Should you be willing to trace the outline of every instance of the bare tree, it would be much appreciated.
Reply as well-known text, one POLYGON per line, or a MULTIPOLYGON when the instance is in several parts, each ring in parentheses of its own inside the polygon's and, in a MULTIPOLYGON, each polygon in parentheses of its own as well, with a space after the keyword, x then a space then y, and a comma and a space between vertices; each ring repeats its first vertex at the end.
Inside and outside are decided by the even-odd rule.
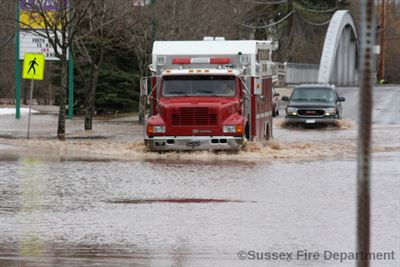
POLYGON ((95 0, 92 6, 90 7, 84 20, 84 25, 79 30, 75 42, 77 50, 77 63, 79 73, 85 82, 85 105, 84 110, 85 114, 84 127, 85 130, 92 130, 92 122, 94 110, 94 101, 100 72, 104 57, 105 48, 113 41, 113 36, 118 30, 116 26, 124 17, 125 11, 119 9, 123 3, 117 3, 114 1, 111 5, 110 1, 104 0, 95 0), (83 70, 84 66, 89 66, 89 75, 83 70))
MULTIPOLYGON (((41 25, 40 29, 32 26, 32 23, 27 23, 22 20, 18 22, 24 27, 32 31, 37 35, 48 39, 55 53, 55 56, 60 60, 61 70, 61 84, 59 92, 59 114, 57 134, 59 140, 65 140, 66 101, 66 93, 68 89, 68 49, 70 49, 74 40, 78 29, 83 19, 86 15, 89 9, 93 5, 93 0, 82 1, 64 0, 55 0, 51 1, 51 6, 47 6, 50 1, 40 0, 29 0, 24 2, 25 8, 30 11, 32 15, 29 19, 35 24, 41 25)), ((16 4, 20 4, 20 1, 16 1, 16 4)))
POLYGON ((14 76, 9 74, 13 73, 14 67, 14 58, 15 58, 13 41, 15 36, 15 22, 7 19, 15 13, 14 4, 12 1, 0 1, 0 42, 0 67, 2 71, 0 73, 0 99, 6 98, 1 101, 9 101, 6 99, 14 96, 13 91, 9 89, 14 88, 14 76))

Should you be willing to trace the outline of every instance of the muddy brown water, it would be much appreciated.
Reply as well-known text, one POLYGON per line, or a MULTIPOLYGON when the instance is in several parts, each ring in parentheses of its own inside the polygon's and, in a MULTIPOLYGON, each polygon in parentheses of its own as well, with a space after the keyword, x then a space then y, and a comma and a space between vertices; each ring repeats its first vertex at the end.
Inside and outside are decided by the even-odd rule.
MULTIPOLYGON (((88 140, 71 140, 62 144, 53 139, 45 140, 0 139, 0 267, 89 266, 169 267, 188 266, 198 267, 219 266, 225 267, 240 266, 355 266, 355 260, 314 259, 266 260, 265 253, 281 252, 285 254, 308 251, 313 253, 356 252, 356 162, 357 128, 354 102, 349 101, 345 108, 347 120, 338 128, 309 129, 295 128, 281 128, 278 116, 274 130, 275 140, 266 146, 251 145, 245 150, 237 154, 201 152, 183 153, 148 153, 143 150, 143 145, 137 142, 140 138, 140 128, 134 128, 134 138, 127 132, 133 125, 122 125, 121 134, 110 134, 106 139, 88 140), (257 253, 259 259, 250 259, 253 252, 257 253), (249 259, 241 259, 245 252, 249 259)), ((390 89, 383 88, 378 94, 380 101, 376 107, 373 135, 374 152, 372 159, 371 194, 372 200, 372 233, 371 248, 373 252, 394 253, 395 259, 370 261, 373 267, 400 267, 400 164, 400 128, 394 105, 386 117, 385 111, 400 95, 397 90, 394 97, 379 95, 390 89)), ((350 89, 346 94, 348 101, 357 93, 350 89)), ((12 121, 1 120, 0 125, 14 125, 12 121)), ((20 129, 18 125, 7 133, 13 134, 20 129)), ((117 126, 104 125, 104 132, 117 126)))
MULTIPOLYGON (((181 161, 174 159, 123 161, 70 160, 48 159, 10 155, 0 157, 0 266, 278 266, 355 266, 355 261, 315 260, 270 261, 264 260, 239 260, 238 251, 276 252, 319 251, 355 251, 356 165, 352 158, 316 160, 261 162, 198 161, 194 160, 181 161)), ((399 179, 399 152, 374 153, 372 192, 372 247, 374 251, 394 251, 400 254, 398 226, 400 222, 399 179)), ((398 266, 399 261, 374 261, 370 266, 398 266)))

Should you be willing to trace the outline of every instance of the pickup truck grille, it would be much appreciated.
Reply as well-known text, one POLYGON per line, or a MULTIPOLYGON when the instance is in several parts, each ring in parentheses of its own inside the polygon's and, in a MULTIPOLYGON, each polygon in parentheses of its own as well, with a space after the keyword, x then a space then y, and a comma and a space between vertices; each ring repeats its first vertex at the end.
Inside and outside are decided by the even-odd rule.
POLYGON ((325 112, 325 110, 321 109, 299 109, 298 112, 299 116, 310 117, 320 117, 324 116, 325 112))
POLYGON ((195 108, 181 108, 180 107, 179 112, 174 112, 171 116, 171 121, 172 125, 206 125, 204 126, 211 125, 217 125, 217 114, 208 108, 206 107, 197 107, 195 108))

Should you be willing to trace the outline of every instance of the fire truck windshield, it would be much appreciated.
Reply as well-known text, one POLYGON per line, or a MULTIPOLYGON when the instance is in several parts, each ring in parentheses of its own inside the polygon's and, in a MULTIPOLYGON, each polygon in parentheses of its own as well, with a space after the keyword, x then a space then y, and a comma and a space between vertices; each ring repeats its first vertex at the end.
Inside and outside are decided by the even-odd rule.
POLYGON ((171 97, 174 96, 219 96, 232 97, 236 95, 236 82, 235 76, 229 75, 224 76, 222 75, 177 75, 175 76, 164 76, 162 83, 162 92, 163 96, 171 97))

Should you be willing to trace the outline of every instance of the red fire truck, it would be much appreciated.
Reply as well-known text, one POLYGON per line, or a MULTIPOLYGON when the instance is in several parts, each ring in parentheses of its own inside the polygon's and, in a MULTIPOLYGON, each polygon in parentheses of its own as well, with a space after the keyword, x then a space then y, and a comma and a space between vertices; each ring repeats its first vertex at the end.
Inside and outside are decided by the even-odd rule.
POLYGON ((141 102, 150 105, 142 104, 142 110, 144 114, 144 135, 145 145, 152 150, 192 150, 196 149, 227 150, 237 150, 241 148, 245 139, 252 141, 258 141, 267 140, 272 137, 272 74, 273 64, 271 60, 272 45, 271 41, 257 41, 253 40, 229 41, 222 38, 206 38, 201 41, 155 41, 153 47, 151 71, 153 75, 141 79, 141 102))

